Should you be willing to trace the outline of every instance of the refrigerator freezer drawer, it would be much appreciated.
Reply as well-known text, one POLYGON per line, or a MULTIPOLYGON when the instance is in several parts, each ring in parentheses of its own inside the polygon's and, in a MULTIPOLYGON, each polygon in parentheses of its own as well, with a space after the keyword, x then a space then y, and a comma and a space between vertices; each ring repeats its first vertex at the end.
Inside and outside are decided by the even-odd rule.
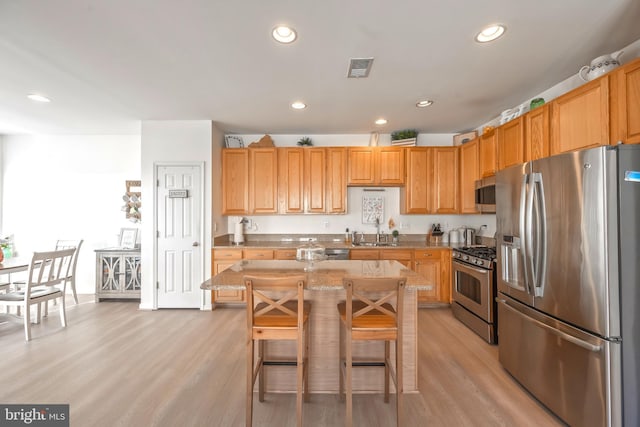
POLYGON ((540 401, 570 425, 581 426, 619 426, 621 421, 620 386, 620 345, 583 332, 523 305, 501 294, 498 300, 498 312, 499 360, 506 370, 510 373, 540 401))

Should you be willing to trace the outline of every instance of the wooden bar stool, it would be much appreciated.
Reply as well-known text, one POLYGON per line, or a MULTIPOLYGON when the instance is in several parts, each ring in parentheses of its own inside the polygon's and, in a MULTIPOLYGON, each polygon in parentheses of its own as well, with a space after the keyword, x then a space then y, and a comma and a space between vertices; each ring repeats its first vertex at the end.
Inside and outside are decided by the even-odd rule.
POLYGON ((264 402, 265 382, 263 376, 264 367, 271 365, 287 365, 296 366, 297 383, 296 396, 297 427, 302 426, 302 399, 308 402, 308 363, 310 323, 309 318, 312 303, 304 300, 305 275, 269 278, 246 275, 244 279, 247 297, 247 382, 246 427, 252 426, 253 392, 256 377, 259 377, 259 401, 264 402), (265 360, 264 343, 268 340, 296 340, 296 360, 265 360), (254 344, 258 341, 258 360, 254 360, 254 344))
POLYGON ((346 301, 338 304, 340 319, 340 356, 339 367, 341 400, 346 396, 346 409, 345 426, 352 427, 352 368, 360 366, 385 366, 385 402, 389 403, 389 375, 393 378, 396 389, 396 407, 397 427, 401 426, 403 382, 402 377, 402 320, 405 279, 389 278, 367 278, 346 276, 343 280, 343 285, 346 291, 346 301), (354 361, 352 353, 352 341, 385 341, 384 359, 354 361), (393 340, 395 344, 395 370, 390 362, 390 344, 393 340), (395 307, 391 304, 395 301, 395 307))

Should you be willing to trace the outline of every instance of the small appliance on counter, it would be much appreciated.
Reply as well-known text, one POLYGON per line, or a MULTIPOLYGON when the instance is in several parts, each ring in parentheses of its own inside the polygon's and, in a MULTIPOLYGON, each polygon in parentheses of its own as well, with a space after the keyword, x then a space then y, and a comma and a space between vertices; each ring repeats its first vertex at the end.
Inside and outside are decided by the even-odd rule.
POLYGON ((427 239, 430 244, 441 244, 442 242, 444 232, 441 229, 441 225, 439 224, 434 224, 433 223, 431 232, 427 235, 427 239))
POLYGON ((244 244, 244 225, 247 221, 247 219, 246 218, 242 218, 239 222, 235 224, 234 234, 233 239, 233 244, 237 245, 241 245, 244 244))

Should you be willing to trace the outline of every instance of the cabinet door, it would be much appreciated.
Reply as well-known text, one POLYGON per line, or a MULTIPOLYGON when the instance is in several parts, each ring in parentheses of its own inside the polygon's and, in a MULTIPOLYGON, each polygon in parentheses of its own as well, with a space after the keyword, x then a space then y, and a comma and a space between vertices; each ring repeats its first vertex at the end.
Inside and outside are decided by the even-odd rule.
POLYGON ((458 213, 458 147, 438 147, 433 149, 432 153, 433 165, 432 206, 431 213, 458 213))
POLYGON ((274 251, 274 259, 279 260, 296 260, 297 253, 297 249, 277 249, 275 250, 274 251))
POLYGON ((274 260, 274 251, 271 249, 243 249, 243 259, 258 260, 274 260))
POLYGON ((523 146, 524 134, 523 117, 519 117, 501 126, 497 130, 497 147, 498 171, 514 165, 520 164, 524 162, 523 146))
POLYGON ((327 213, 346 213, 347 209, 347 182, 346 178, 347 170, 347 148, 337 147, 326 148, 327 156, 327 182, 326 186, 327 200, 327 213))
POLYGON ((379 250, 375 249, 351 249, 350 252, 350 259, 355 260, 379 260, 379 250))
POLYGON ((248 149, 222 149, 222 215, 240 215, 249 213, 249 156, 248 149))
POLYGON ((640 143, 640 60, 637 60, 616 71, 617 89, 617 114, 618 118, 615 131, 615 141, 621 141, 624 143, 640 143))
POLYGON ((400 189, 400 201, 401 213, 406 214, 425 214, 429 213, 429 190, 432 184, 431 153, 432 149, 423 147, 412 147, 406 149, 406 159, 407 181, 405 186, 400 189))
POLYGON ((592 147, 609 144, 609 75, 605 75, 578 88, 556 99, 552 103, 551 155, 592 147))
MULTIPOLYGON (((217 290, 212 293, 212 303, 216 302, 221 303, 229 302, 236 303, 240 303, 245 301, 245 291, 237 289, 239 290, 217 290)), ((221 262, 214 261, 213 265, 213 269, 216 275, 217 274, 232 266, 235 263, 231 261, 219 261, 221 262)))
POLYGON ((305 211, 311 213, 324 213, 326 209, 326 151, 324 148, 304 148, 305 160, 305 211))
POLYGON ((99 293, 116 293, 120 292, 122 287, 121 282, 121 277, 124 271, 123 258, 119 253, 118 255, 112 254, 103 254, 98 256, 99 288, 99 293))
POLYGON ((496 138, 495 131, 491 131, 486 134, 484 134, 480 137, 479 156, 480 174, 481 178, 495 175, 496 169, 496 138))
POLYGON ((348 149, 348 176, 347 185, 371 185, 375 184, 375 163, 374 159, 375 153, 373 147, 352 147, 348 149))
MULTIPOLYGON (((242 249, 212 249, 212 276, 217 274, 228 268, 238 261, 242 259, 242 249)), ((245 292, 242 290, 221 290, 217 291, 213 291, 211 295, 213 305, 215 306, 215 303, 223 303, 228 302, 237 303, 245 301, 245 292)))
POLYGON ((252 213, 277 213, 277 153, 276 148, 249 148, 250 158, 250 209, 252 213))
POLYGON ((404 149, 400 147, 377 147, 376 166, 376 183, 382 185, 401 185, 405 183, 405 170, 404 149))
POLYGON ((466 214, 471 213, 477 213, 475 201, 475 181, 479 179, 479 139, 477 138, 460 146, 460 213, 466 214))
POLYGON ((539 159, 549 157, 550 133, 549 114, 550 104, 546 104, 531 111, 524 116, 525 124, 525 161, 530 161, 539 159))
POLYGON ((445 250, 441 250, 441 260, 440 264, 441 274, 440 300, 441 302, 450 304, 452 300, 452 292, 451 269, 451 250, 443 249, 445 250))
POLYGON ((419 274, 426 278, 429 282, 434 284, 433 290, 423 291, 418 291, 418 302, 440 302, 441 279, 440 276, 440 259, 415 259, 415 271, 419 274))
POLYGON ((279 213, 300 213, 304 212, 304 152, 302 148, 277 148, 278 164, 277 170, 278 174, 279 213))
POLYGON ((124 274, 122 286, 125 293, 139 293, 141 289, 141 259, 140 255, 124 255, 122 261, 124 264, 124 274))
POLYGON ((413 251, 408 249, 380 249, 379 252, 379 260, 393 260, 399 262, 408 268, 412 268, 413 251))

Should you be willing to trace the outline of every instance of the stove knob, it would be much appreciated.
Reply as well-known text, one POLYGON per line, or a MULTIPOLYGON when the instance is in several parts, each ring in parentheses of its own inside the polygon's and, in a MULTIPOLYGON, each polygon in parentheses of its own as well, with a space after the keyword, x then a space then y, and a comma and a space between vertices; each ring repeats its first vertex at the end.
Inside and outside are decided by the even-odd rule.
POLYGON ((478 260, 477 259, 476 264, 481 266, 485 264, 484 263, 482 260, 478 260))
POLYGON ((469 256, 465 255, 463 256, 463 260, 468 261, 469 260, 469 256))

